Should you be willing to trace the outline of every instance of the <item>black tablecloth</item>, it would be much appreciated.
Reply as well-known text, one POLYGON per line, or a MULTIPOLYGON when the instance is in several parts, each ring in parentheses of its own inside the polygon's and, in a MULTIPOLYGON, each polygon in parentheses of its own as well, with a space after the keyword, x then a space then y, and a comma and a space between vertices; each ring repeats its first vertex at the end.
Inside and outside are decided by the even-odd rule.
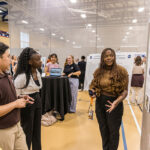
POLYGON ((44 114, 49 111, 52 110, 56 110, 60 115, 62 119, 63 120, 64 120, 64 116, 69 110, 69 106, 72 98, 71 97, 71 91, 69 81, 67 77, 43 77, 42 80, 43 84, 43 88, 41 89, 42 107, 42 114, 44 114))

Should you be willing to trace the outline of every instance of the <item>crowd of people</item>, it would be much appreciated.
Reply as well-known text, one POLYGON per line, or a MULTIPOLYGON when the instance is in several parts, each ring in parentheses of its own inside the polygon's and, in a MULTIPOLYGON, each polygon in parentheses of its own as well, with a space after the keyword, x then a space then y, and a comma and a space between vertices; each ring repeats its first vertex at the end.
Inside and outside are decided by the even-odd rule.
MULTIPOLYGON (((42 87, 41 72, 40 70, 42 65, 41 56, 37 51, 30 47, 24 48, 18 58, 13 56, 11 62, 9 47, 3 43, 0 42, 0 147, 4 150, 18 150, 16 149, 25 150, 30 150, 32 144, 32 150, 41 150, 41 125, 42 107, 41 100, 39 92, 42 87)), ((121 124, 123 113, 123 101, 126 97, 128 93, 128 82, 129 82, 127 70, 123 67, 116 63, 116 55, 114 50, 110 48, 107 48, 102 51, 101 56, 100 64, 96 71, 94 72, 94 76, 89 88, 89 92, 91 97, 96 98, 96 116, 98 121, 100 132, 102 139, 103 150, 117 150, 119 142, 119 131, 121 124)), ((78 89, 83 90, 84 85, 85 71, 86 67, 85 56, 81 56, 81 61, 75 63, 74 57, 71 55, 66 58, 63 71, 63 75, 67 76, 69 80, 71 90, 72 98, 69 111, 71 113, 76 113, 76 108, 78 89)), ((132 100, 134 103, 136 99, 135 92, 139 94, 144 82, 144 69, 141 67, 142 63, 141 57, 137 56, 135 60, 135 65, 133 68, 133 72, 131 84, 132 88, 132 100)), ((51 68, 59 68, 59 66, 57 54, 52 53, 48 58, 47 63, 45 67, 45 71, 46 75, 49 75, 51 68)), ((137 102, 141 103, 140 95, 136 97, 138 97, 137 102)))

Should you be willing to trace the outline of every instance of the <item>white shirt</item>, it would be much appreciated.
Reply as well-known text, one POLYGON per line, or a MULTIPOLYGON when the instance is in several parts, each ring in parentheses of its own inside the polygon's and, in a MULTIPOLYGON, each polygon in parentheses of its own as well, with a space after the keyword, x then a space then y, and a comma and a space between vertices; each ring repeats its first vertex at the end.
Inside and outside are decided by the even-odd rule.
POLYGON ((41 76, 38 70, 37 71, 37 77, 39 81, 40 85, 40 86, 37 85, 33 79, 33 78, 31 75, 28 86, 26 88, 22 88, 26 85, 26 77, 25 73, 23 73, 17 76, 15 80, 14 79, 14 84, 16 88, 17 94, 18 95, 22 95, 20 94, 25 95, 32 94, 38 92, 39 92, 39 91, 42 87, 42 83, 41 76))
POLYGON ((133 67, 132 74, 143 74, 144 70, 142 66, 138 66, 134 65, 133 67))

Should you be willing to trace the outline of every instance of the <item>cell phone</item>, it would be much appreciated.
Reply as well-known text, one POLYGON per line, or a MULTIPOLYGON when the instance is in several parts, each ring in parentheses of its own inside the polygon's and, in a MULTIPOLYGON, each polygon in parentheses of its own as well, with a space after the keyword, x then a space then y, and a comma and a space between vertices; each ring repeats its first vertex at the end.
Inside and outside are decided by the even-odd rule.
POLYGON ((96 94, 96 93, 91 90, 89 90, 89 95, 92 96, 96 94))

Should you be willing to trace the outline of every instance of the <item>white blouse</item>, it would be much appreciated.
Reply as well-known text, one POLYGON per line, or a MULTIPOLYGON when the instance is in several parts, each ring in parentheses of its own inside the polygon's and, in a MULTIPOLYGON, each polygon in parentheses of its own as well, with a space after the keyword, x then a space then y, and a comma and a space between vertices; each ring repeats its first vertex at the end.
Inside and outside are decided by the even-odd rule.
POLYGON ((31 75, 28 86, 25 88, 22 87, 24 87, 26 84, 26 77, 25 73, 23 73, 17 76, 15 80, 14 79, 14 84, 16 88, 17 94, 18 95, 22 95, 20 94, 25 95, 32 94, 38 92, 40 92, 38 91, 42 88, 42 84, 41 75, 37 69, 37 77, 39 81, 40 85, 40 86, 37 85, 33 79, 33 78, 31 75), (22 88, 23 88, 22 90, 21 88, 22 88))
POLYGON ((142 66, 138 66, 134 65, 133 67, 132 74, 143 74, 144 72, 144 68, 142 66))

